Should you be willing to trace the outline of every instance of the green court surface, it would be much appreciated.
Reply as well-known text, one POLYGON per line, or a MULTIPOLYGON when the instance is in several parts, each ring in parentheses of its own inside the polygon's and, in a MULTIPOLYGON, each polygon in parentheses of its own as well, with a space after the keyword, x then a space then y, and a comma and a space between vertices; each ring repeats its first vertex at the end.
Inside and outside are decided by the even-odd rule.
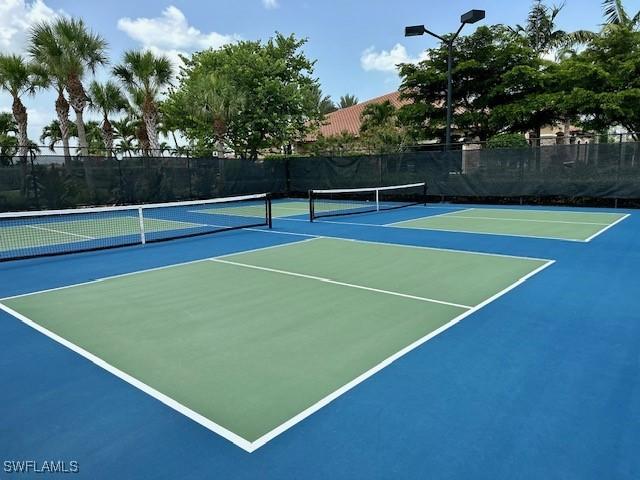
POLYGON ((553 263, 543 260, 321 238, 101 280, 85 284, 2 300, 18 317, 89 358, 103 360, 102 366, 250 452, 416 346, 553 263))
POLYGON ((589 241, 602 232, 628 216, 624 214, 562 211, 506 209, 471 208, 458 211, 389 224, 396 227, 478 233, 558 239, 576 241, 589 241))
MULTIPOLYGON (((16 249, 68 243, 112 237, 140 234, 140 225, 138 216, 114 216, 116 217, 80 220, 34 223, 27 225, 21 225, 2 227, 0 241, 0 250, 4 251, 16 249)), ((146 232, 156 232, 196 227, 200 225, 185 222, 146 218, 144 218, 144 227, 146 232)))

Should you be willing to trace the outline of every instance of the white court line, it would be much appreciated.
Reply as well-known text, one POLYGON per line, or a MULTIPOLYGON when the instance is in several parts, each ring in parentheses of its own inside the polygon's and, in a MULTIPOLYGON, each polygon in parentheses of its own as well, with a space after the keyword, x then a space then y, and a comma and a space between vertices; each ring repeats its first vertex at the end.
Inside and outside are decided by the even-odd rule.
POLYGON ((356 386, 380 371, 392 363, 436 336, 455 325, 465 318, 471 315, 485 306, 491 303, 523 283, 527 280, 556 262, 551 260, 543 265, 517 280, 517 281, 471 309, 456 317, 444 325, 412 343, 365 372, 282 424, 253 442, 251 444, 252 451, 254 451, 333 401, 356 386))
POLYGON ((12 299, 71 288, 110 280, 118 278, 130 276, 177 267, 194 264, 207 261, 213 258, 223 258, 236 255, 243 253, 248 253, 277 248, 281 247, 311 241, 319 237, 315 237, 299 241, 290 242, 242 251, 225 254, 218 256, 183 262, 146 269, 109 276, 96 279, 84 282, 57 287, 0 298, 0 302, 12 299))
MULTIPOLYGON (((293 232, 280 231, 276 230, 251 229, 251 230, 275 234, 298 236, 307 237, 313 237, 310 239, 322 239, 322 238, 346 241, 369 244, 398 247, 438 251, 474 255, 478 255, 498 257, 540 261, 550 261, 549 259, 496 253, 473 251, 450 249, 438 247, 434 247, 415 245, 374 241, 327 235, 317 235, 293 232)), ((383 225, 365 224, 369 226, 385 226, 383 225)), ((302 242, 293 242, 290 244, 294 245, 302 242)))
POLYGON ((576 221, 545 220, 531 219, 506 218, 498 217, 471 216, 461 215, 457 215, 457 212, 446 213, 446 214, 423 217, 415 220, 406 220, 389 224, 387 225, 398 225, 403 223, 421 220, 426 220, 433 218, 440 217, 444 215, 451 216, 454 218, 473 219, 490 220, 527 222, 540 223, 552 223, 578 225, 599 225, 597 226, 611 225, 608 223, 582 222, 576 221))
POLYGON ((311 275, 276 269, 226 260, 213 258, 209 260, 218 263, 222 263, 246 268, 276 273, 309 279, 331 284, 380 293, 409 299, 438 304, 464 309, 469 309, 474 308, 471 306, 424 297, 406 294, 359 285, 342 282, 326 278, 319 277, 311 275))
MULTIPOLYGON (((460 233, 484 235, 501 236, 523 238, 531 238, 549 240, 556 240, 563 241, 584 243, 586 240, 555 237, 499 233, 470 231, 447 229, 431 227, 411 227, 394 224, 376 224, 370 223, 344 222, 320 220, 314 220, 314 222, 319 224, 323 223, 327 224, 346 225, 373 227, 387 228, 420 230, 439 231, 454 233, 460 233)), ((279 218, 276 220, 285 221, 290 221, 307 222, 309 220, 284 218, 279 218)), ((432 218, 432 216, 427 216, 416 219, 403 221, 403 222, 407 222, 415 220, 420 220, 424 218, 432 218)))
POLYGON ((621 218, 602 229, 591 236, 584 240, 585 242, 589 242, 606 231, 624 220, 628 218, 632 214, 627 214, 622 217, 621 218))
POLYGON ((53 229, 31 225, 23 225, 29 228, 35 229, 52 232, 56 233, 60 233, 65 235, 77 237, 87 239, 93 240, 97 239, 94 237, 67 232, 60 230, 53 229))
MULTIPOLYGON (((470 315, 518 286, 556 261, 548 260, 545 264, 532 271, 501 291, 456 317, 444 325, 405 347, 301 412, 253 442, 247 440, 183 405, 113 366, 96 356, 41 326, 27 317, 0 303, 0 308, 24 323, 91 361, 98 366, 106 370, 203 426, 214 432, 250 453, 264 445, 269 441, 317 411, 395 361, 470 315)), ((123 274, 83 283, 71 286, 83 285, 109 279, 199 262, 273 248, 300 243, 299 241, 289 243, 259 248, 242 252, 237 252, 211 258, 123 274)), ((72 287, 68 286, 4 298, 3 300, 72 287)), ((317 240, 310 238, 302 242, 317 240)), ((458 253, 471 253, 461 251, 458 253)))
POLYGON ((86 350, 51 331, 47 329, 25 316, 5 305, 0 302, 0 309, 13 316, 22 322, 57 342, 80 355, 100 367, 182 414, 216 433, 222 437, 230 441, 248 452, 252 451, 250 442, 238 435, 185 406, 168 396, 132 376, 117 368, 86 350))

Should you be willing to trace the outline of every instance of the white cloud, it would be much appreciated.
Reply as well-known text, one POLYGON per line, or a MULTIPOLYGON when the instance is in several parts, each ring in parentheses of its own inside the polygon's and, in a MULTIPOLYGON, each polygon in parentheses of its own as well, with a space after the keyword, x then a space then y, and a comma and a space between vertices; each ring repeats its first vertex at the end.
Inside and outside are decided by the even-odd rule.
POLYGON ((376 51, 374 46, 368 48, 361 54, 361 66, 366 71, 397 72, 397 65, 403 63, 416 63, 428 58, 426 51, 414 58, 409 55, 406 49, 403 45, 398 43, 389 51, 386 50, 376 51))
POLYGON ((279 3, 278 0, 262 0, 263 6, 267 9, 275 9, 279 7, 279 3))
POLYGON ((239 35, 226 35, 215 32, 205 33, 190 25, 183 12, 174 6, 170 6, 161 12, 161 17, 149 18, 142 17, 133 19, 125 17, 118 20, 117 27, 131 38, 141 43, 142 47, 158 54, 165 54, 177 64, 179 63, 178 54, 187 54, 194 51, 210 48, 218 48, 226 44, 239 40, 239 35))
POLYGON ((26 0, 0 0, 0 51, 14 53, 19 53, 23 54, 25 52, 29 31, 32 26, 38 22, 47 21, 57 16, 63 15, 62 11, 55 11, 45 4, 43 0, 28 1, 26 0))

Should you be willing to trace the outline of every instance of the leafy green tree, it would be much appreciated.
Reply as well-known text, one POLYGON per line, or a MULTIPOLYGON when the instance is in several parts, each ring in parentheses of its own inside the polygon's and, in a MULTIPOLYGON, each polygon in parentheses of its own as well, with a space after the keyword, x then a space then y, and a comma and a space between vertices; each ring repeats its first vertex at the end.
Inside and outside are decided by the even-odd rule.
POLYGON ((108 117, 113 114, 117 114, 127 109, 129 105, 127 100, 120 89, 118 85, 111 81, 100 83, 93 80, 89 88, 92 109, 99 112, 103 118, 101 127, 101 131, 104 144, 107 150, 107 156, 111 156, 114 139, 114 129, 108 117))
POLYGON ((523 134, 515 133, 502 133, 494 136, 488 139, 486 146, 490 149, 502 149, 525 148, 529 146, 527 140, 523 134))
POLYGON ((562 80, 565 93, 562 99, 564 108, 579 117, 584 127, 595 131, 606 131, 609 127, 621 125, 630 132, 640 132, 640 33, 623 25, 613 24, 603 29, 600 35, 581 53, 563 62, 557 76, 562 80))
POLYGON ((317 94, 318 86, 317 81, 311 77, 314 63, 307 58, 301 50, 306 41, 279 34, 264 43, 258 41, 245 41, 225 46, 217 50, 208 50, 196 53, 186 60, 180 75, 180 86, 169 96, 167 113, 184 111, 190 113, 180 117, 180 129, 193 145, 207 145, 214 149, 223 133, 225 143, 238 154, 244 157, 256 158, 261 151, 271 148, 280 148, 303 138, 321 118, 317 94), (222 121, 224 128, 218 128, 210 121, 217 118, 222 121), (202 87, 213 83, 214 91, 206 93, 202 87), (200 112, 193 113, 194 108, 202 108, 200 112))
POLYGON ((347 108, 358 104, 359 103, 358 99, 355 95, 347 94, 340 97, 339 104, 338 103, 339 108, 347 108))
POLYGON ((87 71, 94 73, 96 68, 107 63, 106 51, 107 45, 105 40, 100 36, 90 31, 81 19, 61 17, 48 24, 41 24, 35 27, 32 31, 29 51, 32 57, 48 71, 58 92, 58 97, 56 101, 56 109, 60 125, 63 130, 63 140, 66 135, 68 112, 68 106, 60 88, 63 84, 69 96, 69 102, 75 113, 79 147, 82 155, 88 155, 88 148, 83 115, 89 99, 83 85, 83 79, 87 71))
MULTIPOLYGON (((491 121, 489 114, 496 107, 510 102, 514 95, 502 79, 516 68, 533 72, 539 69, 541 62, 535 51, 529 47, 522 38, 515 37, 503 26, 482 26, 469 36, 460 37, 454 42, 453 97, 453 114, 454 133, 483 141, 489 137, 505 130, 507 126, 491 121)), ((404 64, 400 66, 402 98, 411 100, 400 108, 398 115, 401 124, 406 127, 410 136, 415 139, 437 139, 444 141, 446 113, 447 77, 447 59, 448 53, 446 44, 428 51, 427 60, 416 64, 404 64)))
POLYGON ((169 85, 173 76, 173 68, 168 58, 164 56, 157 56, 149 51, 126 51, 122 63, 113 68, 113 73, 121 81, 128 91, 133 103, 140 106, 143 120, 149 145, 149 149, 153 152, 159 151, 160 147, 157 128, 158 118, 158 105, 160 96, 169 85))
POLYGON ((17 137, 19 145, 18 154, 22 157, 26 156, 28 150, 29 142, 27 131, 28 123, 28 117, 27 110, 22 101, 23 94, 34 94, 36 90, 45 84, 45 80, 39 75, 34 66, 28 63, 22 56, 16 55, 8 55, 0 54, 0 89, 5 90, 12 98, 12 113, 17 126, 17 137))
POLYGON ((341 156, 353 153, 357 153, 362 150, 359 138, 351 133, 343 132, 339 135, 327 136, 319 135, 316 140, 316 141, 311 144, 309 149, 312 155, 319 156, 341 156))

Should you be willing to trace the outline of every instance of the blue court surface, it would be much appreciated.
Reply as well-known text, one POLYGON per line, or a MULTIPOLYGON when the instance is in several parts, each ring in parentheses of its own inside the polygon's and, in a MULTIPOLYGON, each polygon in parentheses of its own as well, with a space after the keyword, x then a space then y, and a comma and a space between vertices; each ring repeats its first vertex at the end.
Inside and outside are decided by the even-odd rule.
MULTIPOLYGON (((6 462, 76 462, 80 472, 72 478, 387 479, 640 479, 640 213, 630 210, 535 207, 500 207, 436 204, 308 222, 304 201, 287 199, 274 202, 273 229, 258 227, 114 249, 0 263, 0 455, 2 478, 48 478, 42 473, 8 474, 6 462), (9 311, 10 297, 87 283, 100 287, 106 277, 136 278, 137 272, 213 258, 221 273, 233 263, 249 270, 242 279, 264 274, 300 277, 288 291, 269 280, 257 282, 260 296, 230 298, 238 309, 251 309, 251 318, 278 318, 269 307, 279 305, 295 322, 277 334, 286 337, 321 307, 350 322, 343 299, 330 288, 353 287, 368 295, 389 294, 375 306, 404 329, 408 315, 420 316, 420 307, 403 301, 419 300, 462 309, 463 314, 380 363, 373 358, 370 370, 262 437, 246 444, 201 418, 167 399, 102 364, 103 357, 83 354, 9 311), (367 260, 372 282, 352 264, 339 271, 359 281, 295 270, 305 259, 291 255, 275 268, 266 252, 304 245, 319 237, 359 242, 333 242, 359 251, 354 245, 407 246, 417 260, 407 267, 403 289, 387 279, 400 279, 394 253, 367 260), (419 261, 421 251, 456 253, 448 262, 461 282, 448 287, 439 265, 419 261), (478 287, 503 282, 502 290, 488 299, 478 294, 478 287), (497 265, 480 270, 474 256, 462 252, 480 253, 484 263, 497 265), (473 303, 456 300, 474 297, 473 303)), ((153 307, 137 328, 146 349, 167 326, 153 323, 168 311, 153 307)), ((361 361, 358 352, 373 352, 361 345, 357 352, 344 344, 341 360, 351 367, 361 361)), ((302 379, 318 386, 326 379, 316 362, 296 367, 318 377, 302 379)), ((331 251, 315 249, 317 268, 334 269, 331 251)), ((266 397, 256 388, 252 401, 241 399, 255 417, 266 397)), ((89 321, 98 326, 101 319, 78 316, 68 320, 78 326, 89 321)), ((301 392, 276 391, 283 405, 301 392)), ((245 347, 266 348, 261 338, 248 338, 245 347)), ((131 303, 110 299, 125 314, 131 303)), ((242 385, 244 373, 235 368, 233 381, 242 385)), ((209 372, 213 375, 228 368, 224 361, 209 372)), ((54 308, 65 311, 63 294, 54 308)), ((211 283, 211 299, 220 285, 211 283)), ((215 302, 208 312, 217 315, 215 302)), ((240 423, 243 412, 233 412, 240 423)), ((184 319, 195 313, 186 308, 184 319)))

